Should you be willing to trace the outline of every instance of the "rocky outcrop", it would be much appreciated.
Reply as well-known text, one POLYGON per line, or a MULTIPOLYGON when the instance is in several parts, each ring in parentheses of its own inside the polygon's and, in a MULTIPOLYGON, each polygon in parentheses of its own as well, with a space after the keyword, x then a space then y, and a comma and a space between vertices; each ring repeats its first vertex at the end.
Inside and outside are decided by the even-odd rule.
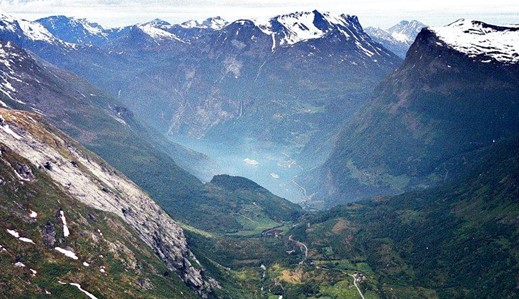
MULTIPOLYGON (((0 132, 0 142, 31 162, 34 166, 46 171, 51 178, 67 193, 88 206, 115 214, 121 218, 134 229, 142 241, 152 248, 158 257, 188 285, 203 297, 209 297, 214 282, 210 283, 204 275, 203 270, 193 267, 192 262, 198 262, 188 247, 182 228, 172 219, 145 193, 129 180, 98 157, 83 148, 65 135, 44 122, 39 116, 25 112, 0 109, 0 115, 5 123, 9 125, 14 134, 6 134, 4 131, 0 132)), ((52 227, 43 228, 47 246, 52 246, 55 232, 52 227)), ((24 173, 28 172, 23 170, 31 168, 26 166, 19 168, 24 173)))

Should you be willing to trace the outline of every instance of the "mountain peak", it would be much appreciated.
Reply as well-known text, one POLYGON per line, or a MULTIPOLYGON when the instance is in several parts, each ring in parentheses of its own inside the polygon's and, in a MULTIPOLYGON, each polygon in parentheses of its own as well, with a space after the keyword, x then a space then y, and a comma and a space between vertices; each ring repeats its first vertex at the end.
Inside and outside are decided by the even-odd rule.
POLYGON ((219 16, 212 18, 208 18, 202 22, 202 25, 208 28, 216 30, 219 30, 226 26, 228 23, 228 22, 219 16))
POLYGON ((156 18, 152 20, 141 25, 146 25, 159 26, 157 27, 164 26, 170 26, 172 25, 168 22, 159 18, 156 18))
POLYGON ((430 29, 438 38, 445 45, 472 58, 479 57, 485 58, 481 61, 487 63, 493 60, 503 63, 512 64, 519 63, 519 25, 499 26, 489 24, 475 20, 460 19, 444 27, 435 27, 430 29))
POLYGON ((163 30, 164 26, 170 26, 168 25, 160 25, 160 23, 159 23, 150 22, 146 23, 135 26, 137 28, 143 33, 148 36, 152 38, 155 42, 158 41, 171 41, 173 40, 184 43, 184 42, 175 35, 171 33, 164 29, 163 30))
POLYGON ((2 14, 0 16, 0 33, 9 34, 13 34, 18 35, 18 38, 41 42, 54 43, 59 42, 45 27, 38 23, 29 21, 22 19, 16 19, 10 15, 2 14))
POLYGON ((184 28, 189 28, 208 29, 219 30, 228 25, 228 22, 219 16, 216 17, 208 18, 202 21, 192 20, 186 21, 179 25, 184 28))
MULTIPOLYGON (((320 38, 339 27, 353 27, 358 30, 362 30, 357 17, 343 14, 339 15, 333 14, 329 12, 321 12, 317 10, 311 11, 302 11, 281 15, 265 20, 256 19, 255 22, 260 29, 265 33, 269 35, 277 35, 279 38, 279 45, 292 45, 297 43, 320 38)), ((338 30, 346 34, 345 30, 338 30)))
POLYGON ((76 44, 96 44, 100 42, 105 42, 108 36, 107 30, 97 23, 88 20, 84 18, 77 18, 61 15, 57 15, 39 19, 33 22, 42 26, 57 38, 63 41, 76 44))
POLYGON ((387 29, 387 32, 396 40, 400 42, 405 43, 409 45, 413 42, 416 37, 416 35, 420 32, 422 28, 426 27, 426 25, 422 23, 415 20, 410 21, 404 20, 399 23, 387 29))

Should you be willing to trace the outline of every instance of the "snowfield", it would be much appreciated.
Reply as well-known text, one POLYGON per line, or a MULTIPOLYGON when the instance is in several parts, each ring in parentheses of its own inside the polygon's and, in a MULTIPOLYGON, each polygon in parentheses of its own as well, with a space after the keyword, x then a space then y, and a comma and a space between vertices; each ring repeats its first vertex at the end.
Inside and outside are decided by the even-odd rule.
POLYGON ((435 27, 430 29, 438 36, 439 39, 452 48, 471 57, 484 56, 499 62, 512 64, 519 63, 519 25, 501 26, 490 25, 479 21, 467 20, 462 19, 444 27, 435 27))

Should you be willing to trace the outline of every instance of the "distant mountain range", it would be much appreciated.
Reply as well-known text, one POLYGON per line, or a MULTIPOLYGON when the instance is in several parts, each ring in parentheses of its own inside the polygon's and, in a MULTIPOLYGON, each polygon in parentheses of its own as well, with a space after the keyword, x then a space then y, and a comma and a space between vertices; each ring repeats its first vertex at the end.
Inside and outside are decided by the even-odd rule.
POLYGON ((152 126, 161 133, 211 139, 219 142, 236 143, 248 138, 287 147, 291 156, 300 155, 299 162, 309 161, 316 165, 327 156, 338 127, 367 101, 374 85, 402 62, 398 57, 371 39, 363 30, 357 17, 312 11, 278 16, 267 20, 240 20, 230 23, 218 18, 173 25, 161 20, 115 29, 105 29, 94 23, 66 17, 51 17, 32 22, 22 21, 38 29, 42 38, 36 42, 23 30, 12 35, 10 29, 18 21, 5 17, 4 26, 0 26, 0 37, 15 42, 23 40, 22 45, 46 60, 81 76, 115 96, 135 113, 136 118, 152 126), (317 159, 305 159, 309 154, 317 159))
POLYGON ((367 27, 365 30, 368 35, 388 49, 402 58, 405 58, 407 51, 420 31, 427 26, 420 22, 415 20, 409 21, 404 20, 399 23, 387 29, 384 29, 372 27, 367 27))

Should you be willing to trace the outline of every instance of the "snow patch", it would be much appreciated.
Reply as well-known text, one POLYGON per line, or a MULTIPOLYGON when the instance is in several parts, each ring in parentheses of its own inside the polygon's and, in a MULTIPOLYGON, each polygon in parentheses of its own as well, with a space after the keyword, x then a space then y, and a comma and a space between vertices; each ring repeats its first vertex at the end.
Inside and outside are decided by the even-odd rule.
POLYGON ((21 140, 22 138, 22 137, 13 131, 9 126, 10 125, 5 124, 4 125, 0 125, 0 128, 7 133, 13 137, 18 140, 21 140))
POLYGON ((7 229, 7 232, 11 235, 16 238, 19 238, 20 236, 18 232, 14 230, 7 229))
POLYGON ((18 23, 23 32, 28 38, 32 40, 37 41, 53 42, 55 39, 53 35, 44 27, 41 24, 28 21, 24 20, 19 20, 18 23))
POLYGON ((26 265, 20 262, 16 262, 14 265, 15 267, 19 267, 24 268, 26 267, 26 265))
POLYGON ((83 262, 83 266, 88 267, 90 266, 90 264, 86 262, 83 262))
POLYGON ((55 247, 55 250, 65 255, 66 256, 75 260, 78 260, 78 258, 75 253, 69 250, 64 249, 59 247, 55 247))
POLYGON ((156 27, 151 23, 146 24, 137 26, 146 34, 155 40, 161 41, 166 40, 175 40, 184 43, 184 42, 175 35, 171 33, 156 27))
POLYGON ((17 239, 23 242, 35 244, 31 239, 23 237, 19 237, 21 238, 17 239))
MULTIPOLYGON (((88 297, 91 299, 98 299, 94 295, 83 289, 80 284, 76 283, 68 283, 69 285, 71 285, 77 288, 82 292, 88 297)), ((67 284, 67 283, 65 283, 60 281, 57 282, 63 285, 67 284)))
POLYGON ((37 218, 37 214, 38 215, 34 210, 33 212, 32 209, 29 215, 30 218, 37 218))
POLYGON ((69 236, 70 234, 69 228, 68 228, 66 219, 63 210, 60 210, 60 217, 62 221, 63 227, 63 234, 65 238, 69 236))

